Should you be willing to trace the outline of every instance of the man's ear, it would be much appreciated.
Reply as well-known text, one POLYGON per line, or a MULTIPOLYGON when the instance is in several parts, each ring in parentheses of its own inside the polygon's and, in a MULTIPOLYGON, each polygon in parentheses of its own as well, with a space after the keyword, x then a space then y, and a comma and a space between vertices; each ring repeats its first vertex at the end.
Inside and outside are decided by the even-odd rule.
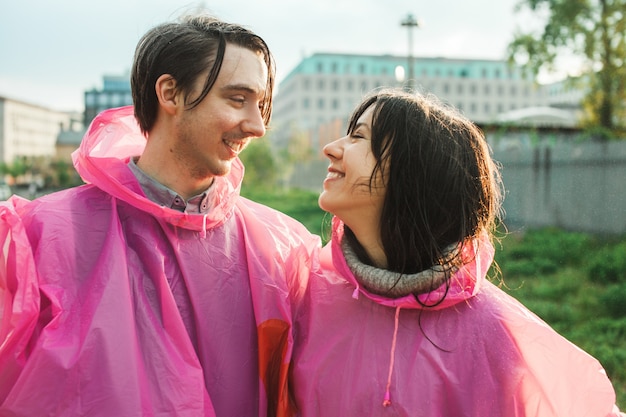
POLYGON ((173 115, 176 114, 177 108, 184 103, 181 102, 182 98, 178 93, 176 81, 170 74, 162 74, 157 80, 155 84, 155 92, 161 108, 166 112, 173 115))

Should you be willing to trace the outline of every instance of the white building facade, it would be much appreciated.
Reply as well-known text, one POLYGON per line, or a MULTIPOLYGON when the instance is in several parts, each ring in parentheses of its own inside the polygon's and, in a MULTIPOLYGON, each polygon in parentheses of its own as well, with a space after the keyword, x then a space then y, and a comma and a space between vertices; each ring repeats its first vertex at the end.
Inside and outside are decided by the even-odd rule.
POLYGON ((324 144, 344 134, 348 117, 354 108, 369 91, 383 87, 410 87, 422 93, 432 93, 445 102, 457 108, 477 124, 487 124, 496 122, 500 114, 523 108, 546 106, 547 102, 546 90, 537 84, 533 76, 524 73, 521 68, 511 66, 504 60, 484 60, 413 57, 413 77, 408 74, 408 58, 402 56, 317 53, 302 60, 280 84, 275 98, 272 122, 272 140, 279 146, 286 146, 291 137, 306 135, 313 152, 319 152, 324 144))
POLYGON ((8 98, 0 97, 0 162, 11 164, 16 158, 25 157, 54 157, 56 153, 56 143, 59 132, 63 129, 68 129, 71 123, 71 114, 53 110, 47 108, 8 98))

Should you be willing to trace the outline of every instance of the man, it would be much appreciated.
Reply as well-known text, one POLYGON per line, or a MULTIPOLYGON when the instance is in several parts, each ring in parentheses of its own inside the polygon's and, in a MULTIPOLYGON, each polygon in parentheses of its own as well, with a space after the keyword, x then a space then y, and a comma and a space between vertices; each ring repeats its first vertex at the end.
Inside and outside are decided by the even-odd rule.
POLYGON ((152 28, 138 43, 131 78, 134 107, 106 110, 93 121, 79 149, 73 154, 75 166, 87 185, 46 196, 31 202, 16 198, 0 207, 0 240, 5 242, 5 272, 0 278, 0 416, 243 416, 290 415, 294 412, 288 398, 287 371, 292 348, 291 307, 305 286, 312 255, 319 247, 319 240, 293 219, 238 196, 244 169, 237 156, 253 139, 264 135, 270 116, 275 67, 265 41, 247 29, 202 15, 152 28))

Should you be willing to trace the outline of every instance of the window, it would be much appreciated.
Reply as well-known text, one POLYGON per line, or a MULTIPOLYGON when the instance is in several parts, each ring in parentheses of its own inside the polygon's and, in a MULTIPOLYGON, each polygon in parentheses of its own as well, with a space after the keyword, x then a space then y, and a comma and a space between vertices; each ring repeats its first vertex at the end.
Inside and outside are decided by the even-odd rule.
POLYGON ((318 101, 317 105, 318 109, 324 109, 325 103, 325 102, 323 98, 319 98, 318 101))
POLYGON ((305 109, 309 109, 310 105, 310 101, 309 98, 304 98, 302 102, 302 107, 305 109))
POLYGON ((110 104, 115 107, 118 107, 123 105, 122 100, 122 94, 120 93, 112 93, 110 99, 110 104))
POLYGON ((88 106, 94 106, 96 103, 96 98, 95 94, 91 93, 87 93, 86 95, 85 93, 85 104, 88 106))
POLYGON ((317 88, 320 90, 324 90, 325 86, 325 80, 323 79, 319 79, 317 83, 317 88))
POLYGON ((490 93, 490 86, 488 85, 484 85, 484 93, 485 95, 489 95, 490 93))

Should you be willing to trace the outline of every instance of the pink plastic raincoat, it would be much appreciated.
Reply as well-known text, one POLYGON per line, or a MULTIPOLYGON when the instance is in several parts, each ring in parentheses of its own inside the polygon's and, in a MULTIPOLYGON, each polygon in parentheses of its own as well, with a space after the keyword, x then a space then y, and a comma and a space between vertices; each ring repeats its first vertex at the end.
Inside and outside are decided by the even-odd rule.
MULTIPOLYGON (((297 403, 303 417, 399 416, 500 417, 533 416, 594 417, 619 415, 612 386, 600 364, 593 358, 563 338, 527 309, 485 279, 493 257, 493 248, 486 240, 466 249, 466 257, 476 250, 475 260, 454 274, 444 301, 431 308, 424 308, 413 296, 391 299, 369 293, 361 287, 347 266, 339 244, 343 234, 343 224, 335 218, 333 240, 323 250, 320 262, 327 275, 311 278, 306 298, 296 321, 296 346, 294 352, 293 382, 297 403)), ((443 287, 420 297, 422 302, 431 305, 445 295, 443 287)))
POLYGON ((86 185, 46 196, 32 202, 16 198, 0 206, 0 243, 4 244, 0 282, 0 416, 91 416, 114 417, 177 416, 215 416, 216 404, 258 403, 258 415, 292 416, 293 408, 288 395, 287 373, 292 351, 292 305, 302 293, 303 282, 308 278, 312 254, 319 248, 319 239, 309 234, 302 225, 280 213, 238 196, 244 166, 237 160, 228 176, 215 179, 212 207, 208 215, 188 215, 157 205, 146 198, 133 173, 127 168, 129 157, 141 154, 145 143, 129 107, 104 112, 94 120, 73 160, 86 185), (220 381, 230 381, 242 372, 250 372, 258 382, 226 392, 220 391, 220 381), (209 385, 220 398, 210 398, 209 385), (234 358, 218 364, 215 358, 234 358), (250 311, 250 324, 243 312, 250 311))

